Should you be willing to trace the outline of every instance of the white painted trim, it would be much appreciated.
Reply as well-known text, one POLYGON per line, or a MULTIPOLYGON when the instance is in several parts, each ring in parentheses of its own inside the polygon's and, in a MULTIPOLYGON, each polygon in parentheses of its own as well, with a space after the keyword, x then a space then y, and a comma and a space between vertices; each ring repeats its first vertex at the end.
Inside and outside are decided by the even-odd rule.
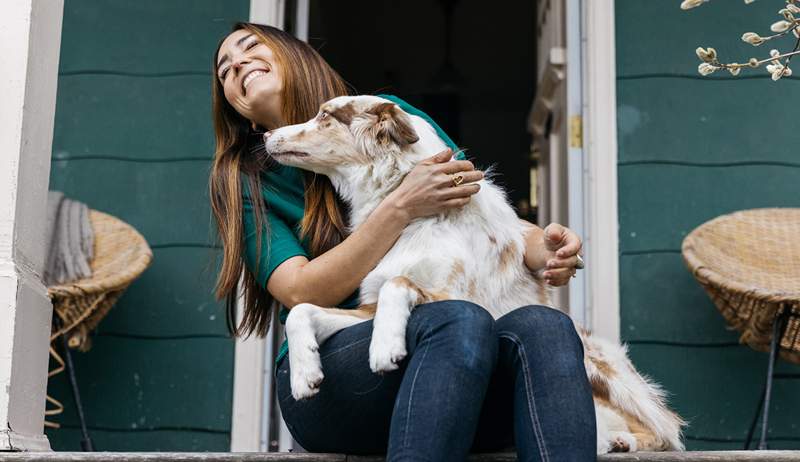
POLYGON ((285 0, 250 0, 250 10, 249 21, 255 23, 273 26, 283 29, 285 13, 285 0))
POLYGON ((587 301, 592 331, 601 337, 616 341, 620 339, 620 326, 618 242, 617 141, 615 38, 615 0, 584 0, 582 5, 584 12, 584 95, 585 111, 584 138, 588 164, 588 180, 586 191, 588 238, 586 242, 587 270, 589 286, 587 301))
MULTIPOLYGON (((269 443, 267 439, 272 403, 272 369, 275 353, 272 348, 273 338, 276 334, 275 324, 278 320, 274 318, 270 330, 265 338, 260 338, 253 335, 246 340, 237 339, 235 345, 233 401, 232 408, 231 452, 254 452, 267 451, 269 443)), ((284 23, 285 7, 285 0, 250 0, 250 22, 282 28, 284 23)), ((241 296, 237 302, 237 324, 242 316, 243 302, 241 296)))
POLYGON ((44 226, 52 144, 63 7, 63 0, 8 0, 3 3, 0 24, 0 86, 3 90, 3 102, 0 106, 0 227, 0 450, 48 451, 49 443, 43 432, 50 329, 52 306, 41 278, 45 260, 46 244, 44 226))
POLYGON ((310 11, 310 0, 296 0, 295 34, 297 38, 305 42, 308 42, 309 19, 310 11))

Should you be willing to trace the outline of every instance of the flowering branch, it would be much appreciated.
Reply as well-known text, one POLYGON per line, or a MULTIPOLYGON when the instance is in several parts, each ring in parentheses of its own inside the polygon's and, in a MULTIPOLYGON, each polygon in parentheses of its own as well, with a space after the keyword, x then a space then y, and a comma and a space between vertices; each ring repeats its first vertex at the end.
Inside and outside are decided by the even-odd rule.
MULTIPOLYGON (((758 46, 768 41, 787 36, 790 32, 796 38, 793 50, 789 52, 782 52, 777 49, 770 50, 768 58, 760 59, 752 57, 745 63, 738 63, 734 62, 726 63, 720 62, 715 49, 710 47, 706 48, 698 47, 695 52, 702 62, 698 67, 698 72, 703 75, 708 75, 719 69, 727 69, 733 76, 737 76, 744 67, 757 68, 766 63, 766 70, 771 74, 772 80, 777 81, 782 77, 792 75, 792 71, 789 67, 789 63, 794 55, 800 54, 800 19, 796 18, 795 14, 800 15, 800 8, 797 4, 800 0, 785 0, 785 8, 780 9, 778 13, 783 19, 772 24, 770 28, 775 34, 767 36, 761 36, 754 32, 747 32, 742 35, 742 40, 754 46, 758 46)), ((681 9, 688 10, 699 6, 710 0, 682 0, 681 9)), ((756 0, 744 0, 746 4, 752 3, 756 0)))

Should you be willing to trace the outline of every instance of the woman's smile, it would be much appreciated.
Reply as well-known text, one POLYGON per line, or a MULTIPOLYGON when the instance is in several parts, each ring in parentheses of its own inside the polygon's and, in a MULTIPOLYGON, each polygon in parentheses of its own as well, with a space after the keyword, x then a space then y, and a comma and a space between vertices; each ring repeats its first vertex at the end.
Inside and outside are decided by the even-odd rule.
POLYGON ((248 86, 255 80, 261 77, 266 76, 269 71, 265 69, 254 69, 245 75, 242 81, 242 91, 243 95, 246 95, 248 86))

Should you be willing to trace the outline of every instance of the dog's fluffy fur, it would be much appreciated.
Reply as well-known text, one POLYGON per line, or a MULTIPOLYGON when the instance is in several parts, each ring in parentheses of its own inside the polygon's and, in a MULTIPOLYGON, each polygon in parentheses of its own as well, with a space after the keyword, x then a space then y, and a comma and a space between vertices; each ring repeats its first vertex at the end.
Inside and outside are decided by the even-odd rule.
MULTIPOLYGON (((374 329, 369 351, 370 368, 376 372, 392 371, 406 355, 405 334, 408 316, 417 304, 444 299, 466 299, 486 308, 495 319, 518 307, 534 304, 549 305, 549 295, 544 283, 526 268, 523 261, 525 227, 506 200, 503 190, 485 178, 479 191, 465 207, 433 217, 413 220, 375 269, 363 281, 360 292, 362 306, 356 310, 327 309, 306 303, 292 307, 286 324, 293 396, 298 400, 315 396, 324 377, 317 348, 333 333, 374 316, 374 329)), ((339 97, 323 104, 318 115, 306 123, 280 128, 265 135, 265 149, 276 161, 328 176, 339 194, 350 206, 349 226, 355 230, 418 162, 447 147, 423 118, 408 115, 391 101, 372 96, 339 97)), ((667 408, 661 388, 634 370, 624 347, 580 332, 584 346, 586 371, 592 386, 597 418, 598 452, 684 449, 679 435, 683 421, 667 408)))

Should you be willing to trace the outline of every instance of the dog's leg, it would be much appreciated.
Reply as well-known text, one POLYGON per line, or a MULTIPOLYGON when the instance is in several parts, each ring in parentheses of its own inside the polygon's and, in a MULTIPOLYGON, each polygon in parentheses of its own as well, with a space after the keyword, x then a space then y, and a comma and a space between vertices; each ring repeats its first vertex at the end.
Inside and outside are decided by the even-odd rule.
POLYGON ((369 359, 371 370, 376 373, 380 373, 398 369, 398 364, 406 355, 406 329, 408 318, 414 306, 425 301, 426 298, 421 290, 412 282, 408 278, 400 276, 392 279, 384 283, 379 291, 377 307, 374 322, 373 333, 369 351, 369 359))
POLYGON ((318 350, 320 345, 335 333, 345 328, 369 319, 374 311, 368 308, 356 310, 349 310, 324 308, 308 303, 303 303, 293 307, 290 311, 286 321, 286 333, 289 349, 292 395, 297 400, 311 397, 317 393, 324 377, 318 350))

